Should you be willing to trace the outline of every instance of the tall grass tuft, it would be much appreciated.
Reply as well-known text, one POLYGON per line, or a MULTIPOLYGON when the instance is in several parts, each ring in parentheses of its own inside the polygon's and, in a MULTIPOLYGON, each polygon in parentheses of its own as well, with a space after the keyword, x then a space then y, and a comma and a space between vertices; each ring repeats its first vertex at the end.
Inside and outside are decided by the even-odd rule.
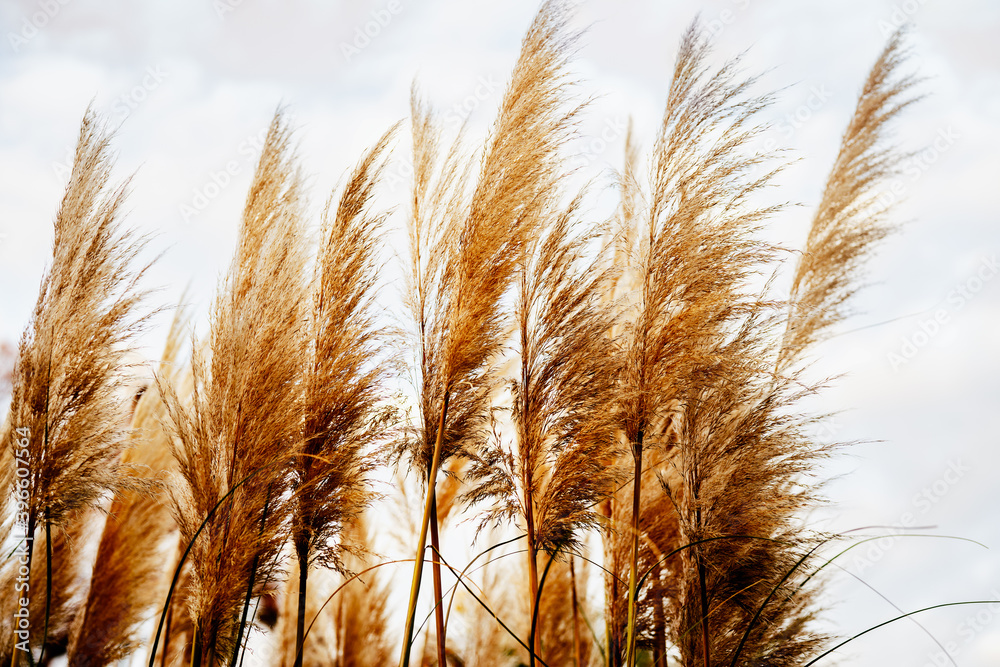
POLYGON ((751 119, 767 104, 769 98, 749 92, 754 80, 740 75, 738 61, 729 62, 713 74, 707 71, 708 46, 693 23, 683 38, 650 166, 650 184, 645 207, 637 211, 639 228, 631 260, 637 284, 633 308, 625 321, 623 346, 625 359, 620 390, 620 425, 631 452, 633 467, 632 553, 630 558, 628 630, 625 649, 627 667, 634 666, 638 591, 638 549, 641 536, 640 518, 643 450, 671 448, 673 431, 669 424, 657 427, 657 421, 673 422, 678 416, 693 376, 711 366, 719 340, 725 340, 746 308, 741 292, 753 270, 773 259, 773 250, 754 238, 754 231, 774 209, 748 207, 747 200, 769 182, 770 170, 754 176, 751 171, 766 164, 767 156, 753 154, 745 147, 760 131, 751 119))
POLYGON ((483 151, 469 153, 464 129, 446 142, 439 118, 412 89, 413 186, 405 209, 410 243, 405 304, 409 311, 413 420, 400 427, 395 333, 379 306, 380 243, 390 230, 376 198, 395 127, 368 150, 324 209, 314 263, 309 256, 303 185, 288 123, 279 110, 271 122, 240 221, 238 247, 211 306, 207 336, 193 341, 190 363, 179 363, 183 315, 174 320, 153 389, 138 396, 130 388, 130 346, 143 325, 137 259, 146 242, 120 226, 126 187, 109 187, 110 135, 89 111, 84 116, 72 174, 55 220, 53 255, 14 365, 10 413, 0 430, 0 490, 5 494, 0 539, 8 549, 0 568, 0 664, 49 665, 65 651, 68 666, 106 665, 135 657, 153 613, 161 614, 147 657, 150 666, 232 667, 262 660, 287 667, 384 665, 396 656, 408 667, 416 645, 420 664, 733 667, 810 665, 837 648, 815 623, 821 610, 818 550, 831 539, 808 528, 806 513, 820 502, 815 471, 835 446, 817 442, 804 400, 823 387, 806 379, 811 354, 846 316, 873 250, 893 229, 881 190, 906 157, 889 141, 892 121, 913 101, 916 78, 899 72, 907 56, 901 32, 891 39, 869 73, 793 273, 788 297, 776 296, 785 250, 763 240, 762 227, 777 210, 764 191, 784 165, 756 149, 769 99, 735 59, 715 68, 697 21, 684 34, 646 168, 630 123, 614 230, 588 220, 589 188, 570 200, 566 154, 582 106, 574 100, 568 60, 576 41, 568 2, 547 0, 532 22, 483 151), (405 591, 392 590, 388 561, 374 553, 393 518, 405 553, 416 547, 403 632, 389 622, 405 591), (468 563, 444 563, 440 539, 479 518, 475 540, 490 543, 468 563), (376 483, 390 454, 397 455, 395 504, 380 506, 376 483), (417 613, 425 563, 430 560, 434 596, 425 618, 417 613), (595 615, 593 584, 603 571, 604 618, 595 615), (274 640, 251 641, 251 632, 269 628, 274 640), (443 566, 455 585, 444 591, 443 566))
MULTIPOLYGON (((390 665, 394 655, 394 634, 389 623, 391 590, 382 570, 373 570, 347 584, 340 595, 335 611, 335 626, 337 634, 337 658, 336 667, 364 667, 368 665, 390 665)), ((371 530, 366 523, 358 523, 353 526, 354 537, 360 544, 370 544, 371 530)), ((370 565, 370 560, 349 555, 351 568, 360 571, 363 566, 370 565)))
MULTIPOLYGON (((413 247, 417 295, 410 302, 424 308, 415 312, 416 329, 420 337, 419 386, 420 426, 411 450, 428 487, 419 541, 399 667, 408 665, 428 527, 431 531, 436 601, 441 599, 435 507, 435 488, 440 464, 482 424, 494 380, 489 365, 504 341, 506 319, 501 300, 508 291, 526 245, 540 223, 555 181, 558 150, 568 137, 574 112, 564 109, 566 52, 570 42, 565 29, 566 14, 562 3, 551 0, 542 6, 526 36, 466 206, 461 201, 463 190, 460 181, 452 198, 444 198, 427 191, 436 141, 433 122, 416 104, 414 123, 414 214, 411 220, 411 240, 436 239, 438 247, 413 247), (426 201, 438 202, 438 212, 419 205, 426 201), (436 220, 444 227, 427 229, 436 220)), ((439 605, 436 618, 439 663, 446 661, 443 613, 439 605)), ((442 170, 444 185, 449 185, 460 167, 446 159, 442 170)))
MULTIPOLYGON (((637 646, 651 652, 655 665, 663 661, 667 647, 668 625, 667 606, 678 597, 677 559, 663 559, 669 552, 679 546, 679 522, 676 510, 662 487, 661 481, 674 465, 670 455, 660 451, 645 453, 641 493, 640 515, 641 537, 638 550, 637 570, 647 574, 645 584, 639 589, 635 631, 637 646)), ((611 664, 622 664, 628 629, 628 585, 631 566, 633 487, 630 479, 628 484, 622 484, 604 506, 604 513, 613 529, 603 532, 605 580, 605 654, 611 657, 611 664)))
MULTIPOLYGON (((113 497, 99 543, 87 594, 73 625, 68 648, 68 664, 73 667, 108 665, 127 657, 143 645, 142 625, 161 601, 167 584, 163 563, 165 553, 163 541, 176 535, 176 527, 164 497, 166 490, 161 487, 148 491, 121 490, 113 497)), ((137 401, 131 423, 130 446, 122 455, 122 461, 138 477, 161 483, 175 464, 161 423, 166 417, 166 410, 161 398, 154 388, 147 388, 137 401)), ((160 365, 160 373, 173 379, 175 386, 180 385, 184 367, 180 365, 185 318, 179 310, 169 332, 160 365)))
POLYGON ((394 408, 383 401, 381 391, 388 370, 378 347, 385 334, 378 328, 374 305, 376 270, 376 239, 384 217, 368 211, 380 170, 379 163, 391 134, 387 134, 362 159, 350 177, 336 207, 328 204, 316 266, 307 344, 302 377, 304 418, 301 450, 295 464, 292 481, 294 503, 292 532, 298 567, 297 652, 296 667, 302 664, 309 568, 316 564, 346 573, 343 554, 356 550, 344 533, 372 501, 369 475, 379 462, 373 454, 394 419, 394 408))
MULTIPOLYGON (((527 534, 529 617, 534 617, 539 591, 539 553, 564 557, 581 542, 581 532, 601 526, 596 505, 612 491, 619 476, 616 467, 614 421, 606 407, 613 402, 619 360, 609 333, 614 319, 611 310, 603 301, 612 272, 600 269, 604 256, 587 257, 588 246, 597 237, 573 230, 581 199, 577 198, 564 210, 551 212, 527 247, 517 279, 515 310, 518 374, 510 380, 515 446, 498 441, 485 448, 468 475, 474 485, 467 498, 486 507, 486 522, 515 521, 527 534)), ((529 663, 535 665, 535 632, 531 630, 529 663)))
POLYGON ((834 325, 849 315, 848 302, 857 290, 863 264, 878 243, 894 230, 888 218, 892 208, 879 196, 885 183, 897 170, 905 155, 888 143, 890 125, 899 113, 920 98, 910 93, 919 80, 915 75, 903 75, 898 71, 907 59, 903 32, 897 32, 890 40, 872 68, 863 87, 853 116, 843 136, 839 153, 827 181, 802 254, 797 264, 790 293, 790 305, 786 331, 778 363, 778 371, 786 370, 811 346, 824 339, 834 325))
POLYGON ((363 515, 344 527, 341 538, 356 547, 341 554, 342 569, 356 573, 348 576, 333 569, 317 569, 310 576, 306 603, 307 637, 299 657, 296 634, 298 595, 297 563, 293 562, 285 591, 284 609, 279 621, 280 649, 281 660, 275 663, 289 667, 299 658, 305 667, 359 667, 390 664, 395 654, 393 627, 389 624, 391 589, 383 569, 376 567, 371 540, 374 533, 363 515))
MULTIPOLYGON (((137 483, 119 469, 118 457, 127 440, 123 406, 118 390, 126 384, 125 360, 128 347, 145 319, 135 313, 143 294, 137 286, 144 270, 133 267, 145 241, 122 228, 121 219, 127 186, 109 186, 112 158, 109 145, 112 135, 101 126, 95 114, 88 110, 82 122, 70 179, 54 221, 54 235, 51 265, 43 278, 31 320, 20 341, 13 376, 13 390, 3 448, 16 453, 17 465, 27 471, 27 477, 18 477, 18 520, 25 525, 28 568, 34 573, 35 543, 52 546, 56 532, 68 527, 74 516, 97 506, 103 494, 137 483)), ((45 643, 50 619, 53 568, 72 571, 72 563, 51 563, 52 549, 47 547, 43 581, 31 576, 30 589, 46 603, 41 632, 33 633, 31 641, 45 643)), ((13 632, 4 634, 4 642, 13 641, 13 632)))
POLYGON ((235 664, 239 655, 251 599, 258 590, 261 568, 274 561, 285 538, 282 529, 289 515, 288 485, 290 468, 301 437, 301 400, 297 384, 301 371, 301 351, 306 301, 304 241, 301 182, 292 153, 290 131, 279 112, 271 122, 244 210, 237 251, 213 306, 207 350, 196 350, 193 362, 194 384, 189 405, 179 399, 166 382, 162 384, 170 417, 181 480, 172 489, 181 534, 186 543, 193 542, 191 611, 194 624, 193 665, 235 664))

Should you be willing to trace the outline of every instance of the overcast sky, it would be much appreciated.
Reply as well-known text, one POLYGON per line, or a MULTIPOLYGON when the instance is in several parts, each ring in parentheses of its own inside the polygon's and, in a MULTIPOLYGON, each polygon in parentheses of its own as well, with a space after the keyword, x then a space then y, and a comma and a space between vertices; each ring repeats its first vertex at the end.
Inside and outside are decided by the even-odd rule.
MULTIPOLYGON (((898 220, 906 224, 868 266, 872 286, 855 302, 860 314, 817 352, 816 376, 844 374, 824 395, 818 409, 841 412, 820 437, 865 441, 828 465, 830 507, 815 516, 816 526, 830 531, 879 524, 936 525, 925 533, 959 536, 986 544, 912 537, 857 548, 831 577, 832 624, 846 635, 898 614, 857 576, 905 611, 948 601, 1000 598, 1000 501, 998 433, 1000 429, 1000 266, 1000 169, 1000 4, 990 0, 842 0, 834 3, 793 0, 582 0, 575 23, 588 28, 573 66, 582 96, 593 96, 574 149, 586 175, 600 180, 620 164, 625 123, 632 116, 640 140, 649 145, 661 112, 678 38, 696 14, 716 37, 718 63, 745 50, 747 70, 766 73, 762 85, 782 92, 767 118, 776 124, 774 136, 800 160, 782 177, 780 199, 803 204, 776 219, 771 234, 792 248, 799 246, 866 72, 896 25, 911 22, 912 68, 925 76, 926 98, 899 120, 897 138, 917 155, 898 180, 898 220)), ((263 132, 277 106, 284 103, 294 121, 315 209, 362 152, 406 112, 414 77, 454 130, 467 118, 473 134, 487 130, 536 1, 378 0, 349 2, 234 0, 91 1, 87 0, 5 0, 0 7, 0 340, 16 341, 27 320, 51 248, 51 221, 62 192, 80 119, 89 103, 120 129, 114 142, 120 178, 134 173, 128 223, 152 236, 151 250, 164 253, 148 276, 155 305, 173 304, 190 284, 192 304, 203 314, 232 251, 239 214, 263 132)), ((967 667, 1000 665, 1000 605, 930 612, 919 619, 967 667)), ((913 623, 901 622, 849 645, 844 665, 946 665, 928 636, 913 623)), ((385 203, 400 201, 407 183, 403 141, 382 194, 385 203)), ((155 356, 167 316, 144 342, 155 356)), ((595 210, 611 195, 597 190, 595 210)))

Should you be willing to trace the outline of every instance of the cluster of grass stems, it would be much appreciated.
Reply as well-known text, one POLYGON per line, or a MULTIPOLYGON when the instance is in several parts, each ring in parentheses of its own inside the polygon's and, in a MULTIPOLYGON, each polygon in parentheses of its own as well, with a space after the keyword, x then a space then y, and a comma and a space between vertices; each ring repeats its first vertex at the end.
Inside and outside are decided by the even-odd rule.
POLYGON ((526 36, 490 136, 478 151, 461 134, 446 141, 438 117, 414 87, 410 123, 414 179, 402 216, 409 234, 403 326, 382 315, 379 276, 388 217, 374 199, 398 127, 392 128, 365 153, 324 209, 318 231, 308 224, 303 181, 286 119, 275 114, 247 197, 234 258, 217 291, 207 335, 184 342, 189 321, 179 312, 152 381, 136 391, 129 346, 148 321, 137 258, 147 243, 120 225, 127 186, 109 187, 111 136, 90 111, 84 118, 71 177, 56 218, 52 261, 18 351, 10 410, 2 434, 5 560, 0 565, 0 658, 4 665, 45 664, 65 652, 69 666, 112 665, 145 647, 149 665, 241 666, 253 628, 277 625, 273 664, 292 665, 491 665, 809 665, 829 654, 835 639, 816 628, 822 547, 841 537, 808 530, 802 515, 818 502, 813 472, 831 448, 810 437, 816 420, 800 403, 819 388, 802 377, 809 352, 845 317, 866 257, 892 228, 876 197, 903 157, 885 138, 889 122, 913 100, 899 35, 891 39, 866 80, 801 253, 763 241, 762 226, 783 206, 768 202, 767 188, 786 163, 759 149, 768 97, 735 59, 714 70, 696 23, 682 39, 661 123, 645 163, 630 129, 617 187, 621 202, 613 219, 594 223, 564 164, 582 109, 567 63, 576 41, 566 7, 552 0, 542 6, 526 36), (453 517, 476 517, 490 544, 460 570, 442 555, 453 517), (413 556, 390 562, 372 556, 379 526, 410 521, 406 504, 423 509, 405 540, 413 556), (400 483, 394 519, 374 480, 393 464, 400 483), (30 583, 28 644, 17 636, 18 576, 30 583), (405 569, 413 565, 409 595, 392 591, 386 568, 405 569), (462 634, 448 633, 457 588, 464 597, 462 634), (780 298, 770 278, 790 264, 790 292, 780 298), (595 608, 590 581, 604 587, 603 611, 595 608), (419 604, 428 564, 433 595, 419 604), (391 390, 410 378, 410 396, 391 390))

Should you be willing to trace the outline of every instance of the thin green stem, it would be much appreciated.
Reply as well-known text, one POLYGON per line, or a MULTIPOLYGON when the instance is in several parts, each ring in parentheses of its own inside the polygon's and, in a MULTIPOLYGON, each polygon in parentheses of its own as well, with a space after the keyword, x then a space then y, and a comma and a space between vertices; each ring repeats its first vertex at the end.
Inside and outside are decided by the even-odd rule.
MULTIPOLYGON (((496 614, 468 585, 464 580, 464 578, 458 577, 458 572, 453 569, 447 562, 443 561, 444 565, 458 578, 458 581, 466 590, 497 622, 517 643, 527 650, 530 650, 527 644, 516 635, 496 614)), ((547 663, 539 656, 535 657, 543 667, 549 667, 547 663)), ((541 582, 544 583, 544 574, 541 582)))
POLYGON ((322 612, 333 598, 344 588, 353 581, 360 578, 361 575, 387 565, 406 562, 410 562, 410 559, 402 559, 380 563, 365 569, 349 578, 344 582, 327 598, 314 615, 309 625, 306 629, 303 640, 307 638, 312 628, 322 612))
MULTIPOLYGON (((259 543, 253 558, 240 622, 237 629, 237 636, 230 663, 230 667, 236 667, 240 654, 240 649, 247 620, 260 557, 260 545, 259 543)), ((258 542, 262 541, 266 523, 272 489, 269 485, 262 513, 258 538, 258 542)))
MULTIPOLYGON (((188 543, 175 569, 160 618, 150 653, 149 667, 154 667, 156 654, 165 619, 169 609, 177 585, 179 581, 182 568, 197 539, 217 510, 230 499, 239 488, 265 468, 261 467, 253 471, 246 477, 231 488, 209 511, 188 543)), ((197 631, 194 632, 195 640, 193 647, 201 643, 197 641, 197 631)))
POLYGON ((757 621, 772 598, 797 569, 806 562, 809 557, 823 544, 822 542, 813 547, 805 554, 790 568, 773 588, 765 599, 758 608, 748 624, 733 656, 730 667, 736 667, 740 655, 757 621))
MULTIPOLYGON (((488 548, 476 555, 462 570, 460 576, 463 577, 467 574, 486 566, 492 562, 492 558, 485 563, 474 570, 470 570, 477 560, 496 549, 503 547, 525 537, 524 535, 520 535, 513 538, 503 541, 488 548)), ((451 594, 449 601, 446 618, 450 618, 450 614, 457 590, 458 584, 456 581, 456 584, 452 585, 449 590, 451 594)))
POLYGON ((450 391, 446 388, 444 393, 430 469, 428 476, 428 485, 422 522, 415 558, 414 571, 412 581, 399 667, 408 667, 410 658, 418 597, 422 574, 430 517, 435 496, 434 489, 440 463, 450 391))
POLYGON ((835 651, 850 642, 870 632, 897 621, 907 618, 916 614, 935 609, 954 606, 977 604, 998 604, 1000 601, 996 600, 978 600, 976 601, 965 601, 939 604, 912 611, 893 618, 871 627, 839 643, 808 662, 802 667, 809 667, 824 657, 835 651))

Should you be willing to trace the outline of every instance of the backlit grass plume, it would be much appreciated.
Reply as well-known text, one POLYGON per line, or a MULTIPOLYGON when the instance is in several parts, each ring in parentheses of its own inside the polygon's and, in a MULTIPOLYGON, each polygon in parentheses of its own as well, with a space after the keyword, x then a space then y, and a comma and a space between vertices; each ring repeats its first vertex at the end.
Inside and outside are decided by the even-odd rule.
MULTIPOLYGON (((163 564, 166 556, 173 557, 173 549, 164 549, 164 539, 176 540, 176 527, 163 486, 148 491, 124 490, 118 492, 112 501, 100 540, 86 598, 74 622, 68 648, 68 664, 75 667, 113 664, 141 647, 144 639, 141 627, 166 593, 167 577, 163 564)), ((160 422, 166 418, 166 409, 155 387, 147 387, 137 402, 132 419, 129 446, 121 457, 135 475, 162 483, 167 471, 175 467, 168 440, 160 422)), ((160 372, 178 387, 184 375, 180 360, 185 318, 179 311, 171 327, 160 365, 160 372)))
MULTIPOLYGON (((388 623, 391 608, 391 589, 384 575, 385 569, 374 569, 348 583, 335 601, 336 605, 332 611, 336 630, 336 667, 366 667, 370 665, 390 665, 394 656, 394 645, 395 633, 388 623)), ((353 538, 361 544, 370 544, 371 528, 364 523, 353 525, 353 538)), ((348 563, 352 570, 361 571, 372 564, 372 559, 363 559, 350 555, 348 563)))
POLYGON ((829 176, 804 249, 796 268, 790 293, 790 308, 786 332, 778 364, 780 372, 800 357, 803 351, 829 334, 830 328, 848 315, 847 302, 858 288, 862 264, 870 255, 875 245, 893 230, 888 218, 891 207, 879 196, 887 180, 895 173, 904 155, 886 142, 890 124, 900 112, 919 98, 909 94, 919 80, 913 75, 901 76, 898 70, 907 57, 899 31, 891 39, 872 68, 862 90, 853 116, 842 139, 840 151, 829 176))
POLYGON ((808 439, 807 429, 811 422, 795 404, 810 391, 793 378, 774 379, 772 371, 779 341, 775 307, 762 301, 757 312, 749 314, 729 341, 720 343, 713 361, 691 376, 683 408, 676 420, 672 473, 665 476, 664 485, 679 518, 680 536, 678 548, 693 544, 672 558, 679 589, 678 597, 666 600, 668 616, 673 622, 672 635, 685 665, 801 665, 827 639, 810 627, 815 613, 812 590, 798 587, 811 564, 805 556, 819 540, 803 527, 803 511, 817 503, 809 474, 828 449, 808 439))
MULTIPOLYGON (((447 228, 429 235, 445 245, 440 249, 427 249, 438 257, 429 265, 438 271, 420 284, 434 295, 434 302, 417 314, 417 328, 422 338, 418 385, 420 389, 420 428, 415 447, 422 477, 428 480, 422 530, 418 543, 400 667, 408 665, 428 524, 434 530, 435 484, 443 456, 477 424, 476 416, 484 412, 491 387, 488 365, 503 343, 506 326, 501 300, 509 288, 526 244, 536 230, 552 196, 558 162, 556 153, 567 139, 574 114, 564 106, 566 81, 564 70, 569 39, 565 30, 566 12, 561 2, 544 3, 523 41, 522 47, 466 208, 445 207, 458 215, 445 217, 421 210, 414 213, 443 221, 447 228), (464 431, 454 432, 448 411, 453 403, 464 431)), ((420 189, 427 186, 420 157, 431 152, 423 147, 434 141, 429 122, 418 116, 414 118, 415 160, 414 202, 429 199, 420 189)), ((439 663, 444 664, 443 611, 436 614, 439 663)), ((436 598, 440 599, 440 576, 435 572, 436 598)), ((417 229, 426 222, 415 219, 410 222, 417 229)))
POLYGON ((196 349, 193 364, 194 384, 189 404, 179 399, 163 382, 182 482, 172 486, 181 534, 186 542, 193 542, 191 612, 195 623, 193 665, 235 664, 262 569, 274 560, 285 537, 281 529, 287 521, 289 469, 301 435, 301 402, 297 382, 301 372, 301 356, 306 294, 301 182, 290 146, 290 132, 279 112, 271 123, 245 205, 237 251, 212 308, 207 350, 196 349))
MULTIPOLYGON (((640 511, 641 537, 637 554, 637 571, 647 573, 644 585, 639 589, 635 624, 636 646, 652 653, 653 665, 662 665, 668 648, 669 620, 666 615, 678 598, 679 572, 676 559, 663 560, 666 554, 680 545, 679 522, 676 508, 662 488, 661 481, 673 464, 671 455, 660 451, 644 453, 640 511)), ((631 532, 634 485, 622 484, 617 491, 604 505, 604 511, 613 529, 603 532, 605 580, 605 654, 612 657, 612 664, 621 664, 627 639, 632 540, 631 532)))
POLYGON ((372 450, 383 440, 394 416, 394 408, 385 403, 381 394, 387 373, 374 306, 377 252, 376 241, 384 216, 370 213, 370 202, 380 171, 379 163, 391 134, 387 134, 362 159, 349 178, 336 207, 331 203, 325 212, 320 251, 317 257, 303 379, 303 424, 302 447, 293 470, 293 540, 298 564, 297 667, 301 667, 309 566, 318 565, 345 573, 343 554, 354 549, 345 539, 345 531, 360 515, 373 499, 368 477, 379 461, 372 450))
POLYGON ((708 47, 692 24, 682 41, 650 167, 650 184, 645 208, 638 212, 640 222, 632 259, 637 286, 623 331, 624 366, 619 398, 621 429, 631 449, 634 470, 632 543, 626 664, 631 667, 635 660, 635 633, 638 574, 636 567, 641 530, 639 526, 643 449, 670 447, 670 428, 663 428, 661 439, 652 431, 657 422, 675 418, 691 377, 709 362, 720 339, 725 340, 743 308, 740 292, 754 270, 772 259, 773 251, 753 237, 754 230, 773 209, 748 207, 747 200, 768 182, 771 172, 752 177, 751 170, 765 163, 767 156, 752 154, 745 146, 760 130, 751 120, 769 100, 749 93, 753 80, 740 77, 738 61, 730 62, 715 73, 707 72, 708 47))
POLYGON ((806 379, 809 356, 847 314, 867 257, 892 228, 882 190, 905 156, 888 141, 891 123, 914 99, 900 34, 892 37, 867 77, 784 298, 778 291, 784 250, 764 240, 763 226, 781 207, 766 196, 782 163, 756 149, 769 99, 735 59, 716 67, 697 21, 683 35, 656 135, 645 164, 630 122, 614 226, 587 220, 595 188, 578 191, 568 153, 581 109, 568 61, 576 42, 569 2, 547 0, 530 25, 490 132, 478 150, 461 127, 453 138, 415 88, 411 92, 413 183, 402 211, 409 240, 404 294, 409 340, 396 335, 380 292, 382 243, 396 236, 379 198, 394 127, 364 154, 323 210, 316 240, 305 229, 305 189, 288 124, 279 110, 272 119, 240 220, 237 249, 210 306, 206 335, 193 339, 190 363, 178 364, 183 318, 175 319, 153 388, 138 396, 130 386, 134 339, 146 320, 140 312, 143 241, 120 226, 126 189, 110 187, 110 136, 87 111, 69 183, 56 216, 52 259, 16 356, 9 415, 0 429, 0 543, 0 667, 28 664, 109 665, 133 658, 148 638, 149 667, 348 666, 429 664, 492 666, 800 667, 838 650, 816 622, 822 607, 817 551, 833 539, 809 529, 808 512, 820 503, 815 476, 832 448, 812 436, 818 418, 803 407, 819 388, 806 379), (403 624, 403 596, 392 576, 414 555, 403 624), (401 382, 405 357, 414 395, 400 398, 387 390, 401 382), (404 556, 374 555, 395 538, 404 556), (441 556, 442 532, 450 536, 448 563, 441 556), (428 558, 433 582, 421 585, 428 558), (433 585, 432 604, 417 604, 433 585))
MULTIPOLYGON (((126 195, 125 186, 109 187, 112 158, 109 145, 111 136, 89 110, 82 122, 69 182, 54 221, 52 261, 43 279, 31 320, 21 339, 13 375, 13 387, 4 448, 16 451, 17 466, 27 473, 16 478, 17 518, 29 539, 23 547, 29 566, 34 557, 35 538, 52 545, 52 530, 66 526, 67 517, 97 505, 102 495, 124 486, 129 480, 119 469, 118 457, 126 442, 123 404, 117 390, 127 382, 124 366, 125 353, 144 319, 135 314, 142 294, 136 286, 143 271, 133 266, 144 242, 122 228, 120 219, 126 195)), ((30 599, 47 601, 47 581, 30 581, 30 599)), ((45 640, 46 628, 32 634, 32 643, 45 640)), ((4 642, 14 635, 5 633, 4 642)))
POLYGON ((297 565, 293 563, 285 591, 284 609, 278 628, 280 639, 280 665, 291 667, 299 658, 304 667, 361 667, 390 664, 395 655, 395 640, 398 630, 388 623, 392 607, 390 598, 392 591, 386 576, 387 569, 377 567, 378 560, 372 556, 371 538, 375 533, 363 517, 358 517, 345 527, 340 537, 359 548, 341 553, 342 569, 356 573, 351 575, 331 569, 317 569, 310 575, 306 604, 307 634, 300 659, 297 655, 296 624, 298 600, 298 578, 295 572, 297 565))
MULTIPOLYGON (((527 599, 531 600, 529 617, 533 616, 539 587, 538 552, 552 556, 561 550, 563 557, 579 543, 582 530, 599 527, 598 502, 613 490, 617 477, 614 420, 607 408, 613 402, 618 360, 609 331, 614 320, 609 308, 602 303, 611 274, 598 268, 604 257, 587 258, 588 241, 596 240, 572 229, 580 200, 576 199, 565 211, 554 211, 526 250, 517 281, 515 305, 517 376, 510 381, 515 446, 496 441, 486 449, 468 475, 475 484, 468 499, 486 506, 486 521, 514 520, 527 534, 528 566, 527 599)), ((528 644, 534 650, 534 633, 528 644)))
POLYGON ((544 658, 549 665, 563 665, 575 667, 585 667, 590 664, 596 652, 587 624, 588 609, 585 601, 588 579, 580 574, 587 572, 587 568, 579 566, 581 562, 570 556, 553 562, 549 569, 540 601, 536 633, 538 646, 543 648, 544 658))

